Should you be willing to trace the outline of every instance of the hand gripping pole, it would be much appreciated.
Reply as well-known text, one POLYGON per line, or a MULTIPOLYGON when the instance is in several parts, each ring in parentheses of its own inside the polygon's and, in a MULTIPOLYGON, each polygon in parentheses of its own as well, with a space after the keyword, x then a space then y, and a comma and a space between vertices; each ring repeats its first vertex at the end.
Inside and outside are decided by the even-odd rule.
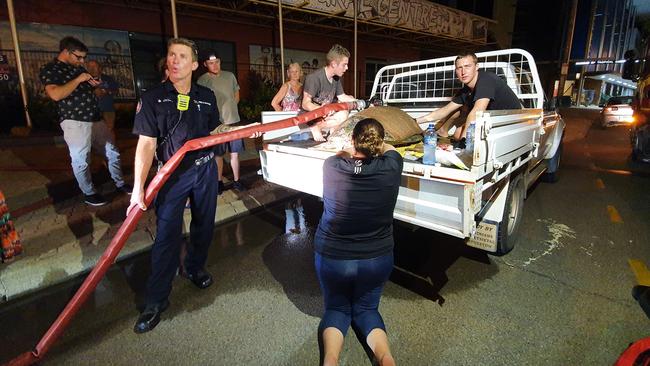
MULTIPOLYGON (((114 262, 142 215, 143 211, 137 207, 131 210, 98 262, 61 313, 31 352, 26 352, 9 361, 5 366, 17 366, 30 365, 41 360, 62 333, 83 304, 94 290, 109 268, 114 262)), ((363 109, 367 105, 363 100, 353 102, 330 104, 309 112, 290 118, 266 124, 261 124, 187 141, 165 164, 155 176, 146 189, 144 200, 145 205, 149 207, 158 191, 181 162, 187 152, 198 150, 235 140, 249 137, 259 132, 266 132, 299 125, 328 115, 333 112, 355 109, 363 109)))

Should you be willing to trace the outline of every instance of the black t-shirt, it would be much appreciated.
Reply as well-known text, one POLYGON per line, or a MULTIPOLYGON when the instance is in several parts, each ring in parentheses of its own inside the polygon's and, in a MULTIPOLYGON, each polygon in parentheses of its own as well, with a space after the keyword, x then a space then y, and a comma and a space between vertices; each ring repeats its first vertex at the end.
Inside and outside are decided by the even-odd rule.
MULTIPOLYGON (((214 94, 210 89, 193 83, 188 94, 190 98, 188 110, 180 111, 177 107, 177 98, 179 94, 171 82, 167 81, 144 93, 137 107, 134 123, 133 134, 158 138, 157 158, 164 163, 188 140, 208 136, 219 124, 219 115, 214 94)), ((206 154, 204 153, 193 153, 185 156, 189 158, 195 158, 206 154)))
POLYGON ((466 85, 453 97, 452 101, 457 104, 468 106, 471 110, 477 100, 485 98, 490 99, 487 110, 500 110, 521 109, 521 103, 515 94, 505 81, 492 72, 478 71, 477 81, 473 91, 466 85))
MULTIPOLYGON (((87 82, 82 82, 72 93, 65 98, 56 102, 60 121, 68 119, 79 121, 91 122, 100 121, 100 116, 97 100, 93 92, 93 87, 87 82)), ((39 77, 41 81, 45 86, 50 85, 64 85, 82 73, 87 72, 83 67, 76 67, 56 59, 41 68, 39 77)))
POLYGON ((323 171, 323 191, 324 211, 317 229, 314 240, 315 250, 324 256, 336 259, 363 259, 374 258, 391 252, 393 248, 393 213, 399 190, 403 161, 399 153, 395 151, 388 151, 381 156, 367 160, 359 160, 334 156, 325 160, 323 171))

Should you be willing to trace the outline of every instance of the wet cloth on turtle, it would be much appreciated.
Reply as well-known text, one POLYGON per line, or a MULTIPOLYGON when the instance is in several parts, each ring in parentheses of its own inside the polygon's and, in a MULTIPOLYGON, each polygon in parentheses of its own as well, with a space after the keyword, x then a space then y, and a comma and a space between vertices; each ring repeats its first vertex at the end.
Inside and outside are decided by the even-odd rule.
POLYGON ((371 107, 351 116, 335 130, 330 131, 327 141, 314 147, 318 149, 336 151, 344 149, 352 146, 351 137, 353 129, 360 120, 367 118, 373 118, 380 122, 384 128, 385 132, 385 136, 384 140, 393 144, 406 139, 412 136, 421 134, 422 131, 418 124, 406 113, 400 109, 395 107, 379 106, 381 107, 371 107))

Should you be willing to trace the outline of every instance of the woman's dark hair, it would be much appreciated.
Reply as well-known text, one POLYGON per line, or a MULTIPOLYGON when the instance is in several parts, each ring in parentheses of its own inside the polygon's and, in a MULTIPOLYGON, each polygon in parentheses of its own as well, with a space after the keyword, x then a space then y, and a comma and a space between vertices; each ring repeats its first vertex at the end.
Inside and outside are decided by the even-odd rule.
POLYGON ((352 137, 355 150, 369 157, 374 157, 380 155, 382 151, 383 141, 385 134, 384 127, 377 120, 370 118, 366 118, 357 123, 353 130, 352 137))

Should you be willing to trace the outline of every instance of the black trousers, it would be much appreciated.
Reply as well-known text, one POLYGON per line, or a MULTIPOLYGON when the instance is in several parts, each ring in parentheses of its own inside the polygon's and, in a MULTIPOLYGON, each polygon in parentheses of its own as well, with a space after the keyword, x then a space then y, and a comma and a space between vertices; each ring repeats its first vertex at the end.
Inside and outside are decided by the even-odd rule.
POLYGON ((155 201, 157 220, 157 231, 151 254, 151 273, 148 280, 145 300, 148 305, 160 304, 168 298, 172 288, 172 282, 179 267, 182 238, 183 215, 187 198, 189 197, 191 204, 190 242, 187 248, 187 254, 184 265, 186 271, 192 272, 204 267, 207 259, 208 250, 213 238, 214 225, 217 203, 217 165, 213 158, 204 164, 199 166, 193 164, 189 167, 180 167, 172 175, 159 192, 155 201))

